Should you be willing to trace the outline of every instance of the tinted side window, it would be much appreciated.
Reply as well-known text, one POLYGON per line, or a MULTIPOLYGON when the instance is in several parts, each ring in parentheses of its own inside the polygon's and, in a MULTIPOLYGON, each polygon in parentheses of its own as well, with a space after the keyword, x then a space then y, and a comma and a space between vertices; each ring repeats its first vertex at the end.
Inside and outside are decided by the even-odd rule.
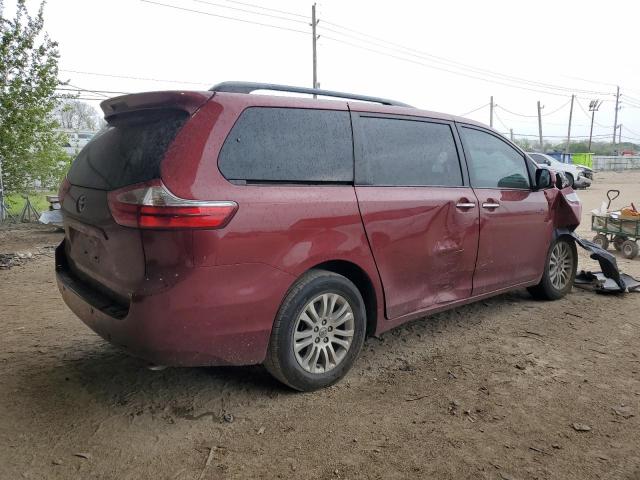
POLYGON ((363 159, 358 165, 358 183, 371 185, 422 186, 462 186, 461 168, 453 135, 449 125, 419 121, 388 118, 360 117, 359 122, 363 145, 362 152, 363 159))
POLYGON ((528 189, 530 186, 528 174, 523 155, 503 141, 493 135, 479 130, 462 127, 461 133, 465 143, 465 147, 468 151, 468 161, 470 178, 472 187, 487 188, 519 188, 528 189))
POLYGON ((219 169, 228 180, 294 182, 353 182, 353 155, 351 129, 349 113, 345 111, 281 108, 251 107, 243 112, 224 142, 219 158, 219 169))

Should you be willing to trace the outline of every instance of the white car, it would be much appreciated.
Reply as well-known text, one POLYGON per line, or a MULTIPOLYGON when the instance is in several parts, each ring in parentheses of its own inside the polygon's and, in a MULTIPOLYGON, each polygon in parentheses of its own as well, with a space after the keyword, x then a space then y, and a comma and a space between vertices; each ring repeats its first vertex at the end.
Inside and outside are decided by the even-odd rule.
POLYGON ((570 185, 573 188, 588 188, 591 184, 591 180, 584 175, 584 170, 575 165, 561 162, 548 155, 540 153, 528 152, 527 154, 533 161, 539 165, 545 165, 549 166, 556 171, 563 171, 570 185))

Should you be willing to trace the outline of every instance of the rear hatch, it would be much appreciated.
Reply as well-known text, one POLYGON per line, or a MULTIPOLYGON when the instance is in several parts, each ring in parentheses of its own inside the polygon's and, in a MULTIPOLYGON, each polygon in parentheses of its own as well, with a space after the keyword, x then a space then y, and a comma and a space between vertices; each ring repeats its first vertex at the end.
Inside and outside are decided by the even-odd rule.
POLYGON ((127 186, 159 178, 161 162, 167 150, 179 131, 196 109, 206 101, 211 95, 179 92, 183 96, 176 96, 177 92, 159 92, 150 94, 129 95, 105 101, 102 105, 108 125, 102 130, 83 148, 74 161, 67 176, 61 207, 64 215, 65 237, 65 251, 69 267, 78 279, 108 295, 120 303, 128 303, 130 295, 142 282, 145 276, 145 259, 141 231, 136 228, 126 227, 116 223, 109 208, 107 193, 127 186))

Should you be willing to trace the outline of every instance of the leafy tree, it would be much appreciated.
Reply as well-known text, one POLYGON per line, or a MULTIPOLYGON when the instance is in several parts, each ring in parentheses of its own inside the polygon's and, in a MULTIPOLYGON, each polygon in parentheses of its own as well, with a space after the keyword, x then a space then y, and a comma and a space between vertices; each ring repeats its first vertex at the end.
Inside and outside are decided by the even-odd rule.
POLYGON ((37 15, 31 16, 26 8, 25 0, 17 0, 15 19, 4 18, 3 0, 0 0, 0 159, 4 186, 7 191, 28 191, 32 186, 34 180, 38 179, 50 186, 56 184, 62 172, 68 167, 69 159, 63 149, 64 136, 56 131, 58 125, 52 113, 59 101, 54 91, 58 85, 58 45, 43 31, 44 19, 43 15, 44 1, 40 5, 37 15))
POLYGON ((55 116, 61 127, 65 129, 82 130, 96 130, 100 124, 100 116, 96 110, 89 104, 73 99, 64 99, 58 106, 55 111, 55 116))

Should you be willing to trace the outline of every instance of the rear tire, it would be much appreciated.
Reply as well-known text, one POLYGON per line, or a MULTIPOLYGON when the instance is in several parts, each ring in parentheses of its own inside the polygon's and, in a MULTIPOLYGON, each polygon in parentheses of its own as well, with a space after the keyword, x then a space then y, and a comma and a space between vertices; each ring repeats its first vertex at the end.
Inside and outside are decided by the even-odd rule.
POLYGON ((301 391, 312 391, 329 386, 339 381, 352 367, 363 345, 366 331, 366 312, 364 302, 360 293, 356 286, 344 276, 328 271, 319 269, 307 271, 290 289, 282 303, 275 320, 264 365, 275 378, 292 388, 301 391))
POLYGON ((577 250, 574 241, 566 237, 560 237, 552 242, 547 255, 544 272, 541 281, 536 285, 527 289, 534 298, 548 300, 556 300, 561 298, 571 291, 575 277, 577 268, 577 250))
POLYGON ((595 244, 602 248, 602 249, 607 250, 607 249, 609 245, 609 241, 607 237, 603 234, 596 234, 592 240, 595 244))
POLYGON ((628 259, 633 259, 638 256, 639 250, 639 246, 635 241, 631 240, 627 240, 622 243, 621 247, 621 251, 623 256, 628 259))
POLYGON ((629 239, 625 236, 621 235, 615 235, 613 239, 613 245, 616 251, 621 251, 623 243, 629 239))

